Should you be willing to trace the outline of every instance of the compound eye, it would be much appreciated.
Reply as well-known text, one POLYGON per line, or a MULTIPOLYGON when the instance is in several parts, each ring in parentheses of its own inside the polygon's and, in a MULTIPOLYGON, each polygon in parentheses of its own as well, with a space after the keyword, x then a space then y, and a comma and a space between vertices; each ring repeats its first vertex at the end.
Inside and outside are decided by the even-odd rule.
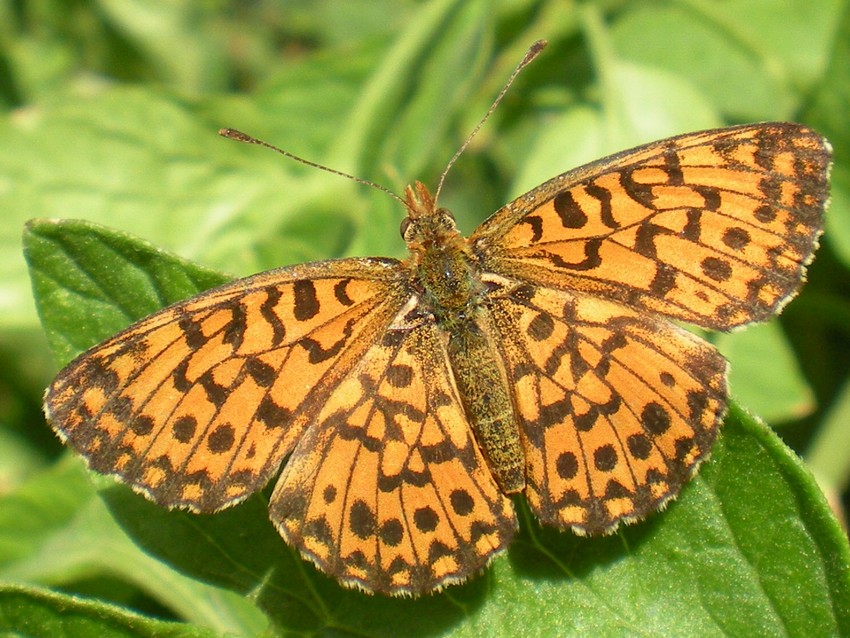
POLYGON ((400 227, 400 233, 403 239, 405 237, 406 233, 412 223, 409 217, 405 217, 401 222, 400 227))

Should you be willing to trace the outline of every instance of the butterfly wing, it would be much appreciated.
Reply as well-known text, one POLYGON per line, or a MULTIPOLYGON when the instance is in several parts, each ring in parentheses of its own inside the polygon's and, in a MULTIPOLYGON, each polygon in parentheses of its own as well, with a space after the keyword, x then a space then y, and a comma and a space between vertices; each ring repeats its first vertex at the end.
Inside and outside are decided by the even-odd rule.
POLYGON ((93 470, 116 476, 161 505, 211 513, 245 498, 266 483, 322 408, 322 400, 379 337, 405 301, 398 261, 351 259, 282 268, 233 282, 153 314, 83 354, 61 371, 47 391, 44 404, 47 418, 60 437, 82 454, 93 470))
POLYGON ((610 532, 622 521, 637 520, 660 507, 679 492, 711 449, 725 410, 725 361, 713 347, 669 322, 598 297, 526 284, 508 285, 491 296, 489 305, 498 334, 496 340, 511 380, 526 459, 526 496, 533 511, 543 523, 590 534, 610 532))
POLYGON ((462 580, 481 569, 494 555, 508 545, 517 525, 511 502, 499 490, 474 439, 452 377, 443 338, 431 319, 410 317, 416 307, 402 312, 381 340, 370 348, 360 363, 328 397, 315 423, 299 442, 280 477, 270 503, 270 514, 282 535, 324 571, 347 585, 381 593, 419 595, 462 580))
POLYGON ((797 292, 821 232, 823 209, 828 196, 829 144, 802 124, 765 123, 687 134, 625 151, 558 176, 503 207, 475 231, 471 240, 486 270, 556 288, 577 290, 619 301, 630 306, 714 329, 726 329, 771 317, 797 292))
POLYGON ((778 123, 741 126, 679 136, 620 153, 558 176, 504 207, 478 228, 470 240, 491 280, 488 302, 503 360, 515 390, 514 398, 526 456, 526 492, 530 505, 543 522, 585 533, 608 533, 622 521, 635 520, 660 507, 677 494, 708 453, 718 431, 726 404, 725 361, 711 346, 666 321, 665 316, 716 329, 727 329, 774 315, 798 289, 822 228, 830 155, 828 143, 809 129, 796 124, 778 123))

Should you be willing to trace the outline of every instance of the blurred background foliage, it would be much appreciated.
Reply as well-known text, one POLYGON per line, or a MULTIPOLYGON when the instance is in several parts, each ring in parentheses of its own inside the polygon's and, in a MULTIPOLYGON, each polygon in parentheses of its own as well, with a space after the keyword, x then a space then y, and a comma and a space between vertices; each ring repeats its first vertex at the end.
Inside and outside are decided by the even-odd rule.
MULTIPOLYGON (((58 368, 37 319, 19 237, 29 218, 79 218, 126 231, 209 267, 239 276, 289 263, 347 255, 400 255, 404 247, 396 232, 403 213, 395 201, 378 192, 215 135, 218 127, 237 127, 297 154, 399 191, 415 178, 432 186, 531 42, 544 37, 551 45, 521 77, 449 175, 440 203, 454 210, 465 233, 504 203, 559 172, 614 151, 676 133, 748 121, 793 120, 808 123, 830 139, 835 149, 832 202, 825 235, 805 289, 777 321, 736 334, 711 336, 732 362, 732 390, 739 401, 769 421, 810 465, 840 512, 850 474, 850 200, 850 15, 844 0, 617 1, 501 0, 496 2, 349 0, 170 1, 166 0, 13 0, 0 4, 0 347, 0 498, 16 498, 41 482, 68 495, 42 502, 67 533, 91 536, 92 556, 59 559, 71 571, 60 578, 43 568, 5 572, 47 584, 61 579, 65 589, 123 603, 161 616, 204 620, 206 627, 243 632, 263 626, 261 618, 212 588, 201 598, 177 595, 165 603, 110 562, 97 564, 103 549, 99 515, 86 518, 75 498, 85 489, 78 466, 69 462, 40 414, 41 393, 58 368)), ((181 592, 182 582, 160 567, 147 563, 110 533, 116 555, 126 551, 134 570, 156 571, 161 591, 181 592)), ((25 539, 0 532, 0 556, 14 557, 25 539)))

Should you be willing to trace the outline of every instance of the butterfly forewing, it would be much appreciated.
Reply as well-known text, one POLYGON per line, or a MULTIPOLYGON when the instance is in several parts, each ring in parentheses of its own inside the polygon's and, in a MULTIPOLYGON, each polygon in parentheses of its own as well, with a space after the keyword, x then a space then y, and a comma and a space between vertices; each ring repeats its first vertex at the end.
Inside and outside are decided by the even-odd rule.
POLYGON ((553 287, 579 290, 712 329, 726 329, 770 317, 798 290, 822 229, 823 210, 828 196, 829 144, 805 126, 787 123, 768 123, 693 133, 661 141, 618 154, 556 177, 504 207, 478 228, 470 239, 482 255, 485 269, 553 287))
POLYGON ((267 483, 323 404, 325 396, 358 361, 371 342, 378 338, 403 302, 403 290, 398 287, 398 262, 377 259, 340 261, 281 269, 234 282, 158 312, 77 358, 60 373, 46 393, 46 415, 58 434, 84 455, 93 469, 117 476, 161 504, 210 512, 242 499, 267 483))

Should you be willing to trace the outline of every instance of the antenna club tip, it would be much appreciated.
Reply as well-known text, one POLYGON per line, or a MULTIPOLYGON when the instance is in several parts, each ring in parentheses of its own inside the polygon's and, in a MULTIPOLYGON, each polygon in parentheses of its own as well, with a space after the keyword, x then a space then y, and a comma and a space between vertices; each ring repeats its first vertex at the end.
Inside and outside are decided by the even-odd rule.
POLYGON ((523 67, 535 59, 545 48, 548 44, 547 40, 541 39, 531 45, 525 55, 519 67, 523 67))
POLYGON ((249 143, 257 143, 256 139, 238 130, 230 128, 223 128, 218 131, 219 135, 226 138, 249 143))

